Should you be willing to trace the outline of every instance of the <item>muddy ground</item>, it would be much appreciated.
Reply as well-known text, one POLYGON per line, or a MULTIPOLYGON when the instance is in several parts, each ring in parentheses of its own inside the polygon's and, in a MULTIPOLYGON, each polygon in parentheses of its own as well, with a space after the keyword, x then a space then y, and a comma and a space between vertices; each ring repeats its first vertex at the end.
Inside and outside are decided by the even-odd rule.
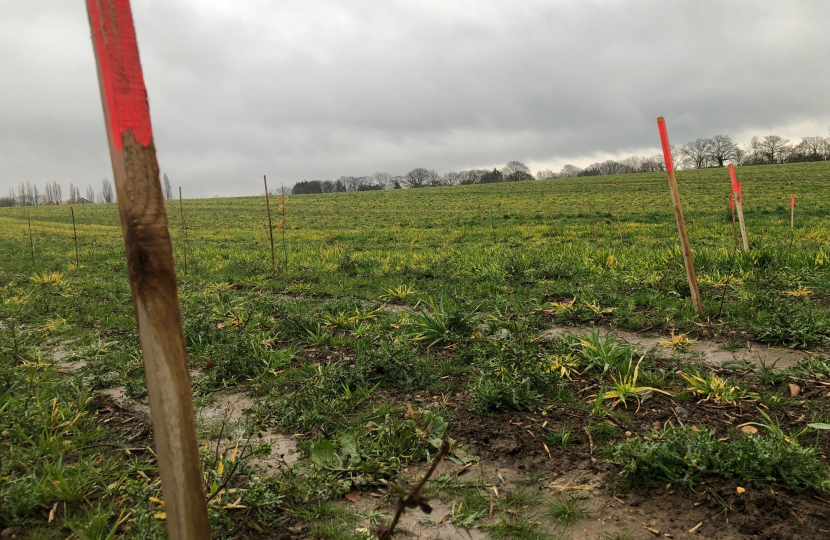
MULTIPOLYGON (((590 411, 560 408, 542 412, 513 412, 483 418, 468 409, 469 394, 435 395, 417 392, 380 396, 416 406, 443 406, 453 412, 449 435, 479 458, 466 466, 446 461, 440 465, 427 491, 433 510, 428 516, 418 509, 408 511, 399 524, 397 536, 401 538, 474 540, 487 537, 487 525, 516 516, 536 525, 537 532, 555 537, 582 539, 620 538, 815 539, 830 538, 830 501, 810 494, 798 494, 784 487, 734 481, 716 481, 688 487, 669 484, 652 486, 644 491, 625 491, 617 481, 617 468, 603 459, 598 449, 609 441, 595 441, 584 428, 591 420, 590 411), (469 529, 452 524, 463 490, 476 490, 490 499, 490 510, 469 529), (546 515, 547 503, 572 497, 582 512, 574 523, 565 526, 546 515), (549 447, 543 440, 546 433, 567 428, 573 437, 565 447, 549 447), (513 493, 521 493, 525 504, 510 507, 513 493)), ((722 437, 746 423, 761 420, 754 402, 741 400, 731 404, 688 401, 679 404, 670 397, 657 393, 638 407, 628 407, 624 420, 604 419, 613 427, 616 440, 671 425, 706 426, 722 437)), ((127 400, 122 389, 116 388, 101 392, 98 413, 101 422, 122 431, 130 446, 126 452, 143 452, 153 443, 145 405, 127 400)), ((810 353, 773 349, 749 342, 746 348, 732 352, 723 350, 721 341, 701 342, 680 357, 701 360, 714 367, 735 360, 770 363, 779 358, 779 368, 793 365, 810 353)), ((256 402, 245 394, 224 394, 198 411, 200 424, 222 422, 230 425, 245 421, 245 412, 256 402)), ((390 515, 395 509, 390 489, 379 488, 369 492, 354 492, 336 503, 343 508, 369 516, 390 515)), ((266 471, 289 467, 301 458, 294 436, 268 432, 263 435, 272 446, 272 454, 254 462, 266 471)), ((264 536, 279 538, 312 538, 309 523, 284 523, 264 536)), ((617 332, 620 337, 663 356, 679 356, 659 344, 660 338, 617 332)), ((820 380, 800 382, 799 395, 830 401, 830 384, 820 380)), ((584 397, 597 390, 595 378, 574 376, 571 387, 584 397)), ((799 410, 789 410, 778 418, 785 431, 805 420, 799 410)), ((376 519, 364 519, 354 525, 354 534, 370 535, 376 526, 376 519)), ((403 473, 404 481, 414 483, 428 466, 421 462, 403 473)), ((824 460, 830 452, 830 437, 823 436, 819 442, 824 460)), ((235 537, 256 538, 263 536, 239 529, 235 537)), ((555 327, 542 337, 569 331, 555 327)), ((62 369, 73 370, 78 366, 61 365, 62 369)))

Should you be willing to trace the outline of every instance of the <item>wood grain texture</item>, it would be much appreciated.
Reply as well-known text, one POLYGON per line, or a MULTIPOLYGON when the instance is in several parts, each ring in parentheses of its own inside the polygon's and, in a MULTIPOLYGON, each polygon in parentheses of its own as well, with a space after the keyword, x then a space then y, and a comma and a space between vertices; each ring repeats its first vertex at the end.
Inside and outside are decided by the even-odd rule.
POLYGON ((743 251, 748 252, 749 248, 748 240, 742 205, 742 191, 740 183, 737 179, 733 163, 728 166, 728 169, 731 179, 734 197, 734 204, 736 208, 738 217, 741 235, 743 251))
POLYGON ((188 372, 172 247, 156 155, 149 124, 149 111, 146 118, 131 113, 146 109, 146 98, 128 0, 87 0, 105 119, 106 123, 132 297, 147 384, 154 435, 166 512, 168 536, 172 540, 208 540, 210 536, 200 465, 190 379, 188 372))
POLYGON ((691 297, 694 310, 699 315, 703 315, 703 307, 698 284, 690 245, 680 199, 666 127, 664 118, 660 116, 657 120, 663 150, 669 184, 681 245, 681 250, 684 260, 691 297))

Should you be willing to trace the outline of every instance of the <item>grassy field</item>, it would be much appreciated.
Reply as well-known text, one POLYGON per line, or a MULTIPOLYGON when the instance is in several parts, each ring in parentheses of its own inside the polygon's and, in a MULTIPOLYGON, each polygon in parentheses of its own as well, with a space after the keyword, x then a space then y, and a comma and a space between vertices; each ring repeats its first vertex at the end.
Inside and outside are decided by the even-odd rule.
MULTIPOLYGON (((808 516, 817 511, 795 493, 825 497, 830 485, 826 456, 830 443, 821 426, 830 420, 825 384, 830 365, 823 355, 830 338, 829 221, 830 164, 817 163, 739 168, 751 252, 736 251, 728 205, 730 186, 726 170, 679 171, 678 178, 705 309, 701 317, 692 311, 665 173, 425 189, 287 197, 284 230, 278 232, 280 201, 273 200, 277 276, 272 275, 264 197, 186 200, 184 206, 188 246, 186 275, 177 200, 168 205, 179 275, 184 325, 197 405, 205 407, 231 392, 242 392, 255 400, 239 422, 202 422, 200 438, 243 450, 226 453, 208 444, 203 457, 207 492, 226 484, 210 505, 214 529, 233 537, 290 536, 288 526, 307 538, 369 537, 382 512, 331 505, 346 493, 382 492, 407 467, 433 455, 442 436, 453 437, 453 464, 512 459, 529 476, 509 489, 515 497, 478 512, 489 487, 446 474, 431 495, 450 502, 452 524, 474 527, 493 538, 538 538, 563 534, 580 518, 576 500, 551 498, 544 508, 522 503, 520 495, 565 464, 582 462, 608 476, 608 493, 675 482, 688 490, 705 480, 718 487, 734 481, 776 485, 808 516), (742 366, 710 367, 694 361, 694 340, 713 340, 725 349, 739 349, 749 341, 805 351, 808 360, 790 368, 742 366), (265 431, 296 436, 301 460, 267 475, 256 469, 256 459, 272 451, 257 437, 265 431), (659 355, 590 329, 608 327, 666 337, 668 354, 659 355), (501 453, 485 434, 496 431, 517 444, 501 453), (574 327, 576 333, 542 337, 553 325, 574 327), (789 200, 796 194, 795 228, 791 232, 789 200), (738 428, 749 421, 760 427, 753 437, 738 428), (681 423, 678 406, 691 416, 681 423)), ((140 450, 153 442, 139 413, 117 407, 97 390, 122 386, 128 398, 140 401, 146 395, 115 204, 75 207, 80 263, 77 267, 68 207, 0 208, 0 426, 0 509, 0 527, 20 527, 19 535, 43 538, 159 537, 163 528, 163 509, 152 452, 140 450), (26 216, 30 214, 35 254, 33 264, 26 216)), ((708 534, 750 534, 726 519, 707 522, 708 534)), ((824 534, 809 518, 797 533, 808 539, 824 534)))

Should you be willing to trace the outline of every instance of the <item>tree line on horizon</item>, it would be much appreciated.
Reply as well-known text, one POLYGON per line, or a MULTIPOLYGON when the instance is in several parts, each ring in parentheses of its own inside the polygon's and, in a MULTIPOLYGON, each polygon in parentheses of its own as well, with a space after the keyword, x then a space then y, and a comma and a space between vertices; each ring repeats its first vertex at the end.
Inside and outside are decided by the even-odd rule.
MULTIPOLYGON (((608 160, 591 164, 584 169, 567 163, 558 173, 548 169, 538 171, 534 176, 528 167, 519 161, 511 161, 501 169, 476 169, 440 174, 433 169, 417 168, 401 176, 395 176, 386 172, 379 172, 366 176, 342 176, 336 180, 305 180, 295 183, 291 190, 292 194, 311 194, 478 184, 532 180, 656 172, 665 170, 663 155, 659 154, 650 157, 632 156, 619 160, 608 160)), ((700 138, 678 147, 672 146, 672 154, 677 168, 697 169, 702 168, 723 167, 731 163, 738 165, 761 165, 819 161, 826 161, 830 156, 830 138, 815 136, 804 137, 796 144, 780 136, 753 137, 747 145, 739 146, 727 135, 716 135, 711 138, 700 138)))
MULTIPOLYGON (((79 187, 70 182, 68 198, 63 200, 63 188, 58 182, 46 183, 44 189, 40 190, 37 185, 30 182, 21 183, 15 188, 9 188, 9 196, 0 198, 0 207, 23 206, 35 206, 69 204, 109 203, 117 201, 117 197, 111 182, 105 178, 102 182, 100 190, 96 192, 92 186, 88 185, 83 196, 79 187)), ((163 191, 165 199, 170 200, 173 196, 172 186, 166 174, 164 174, 162 180, 163 191)))

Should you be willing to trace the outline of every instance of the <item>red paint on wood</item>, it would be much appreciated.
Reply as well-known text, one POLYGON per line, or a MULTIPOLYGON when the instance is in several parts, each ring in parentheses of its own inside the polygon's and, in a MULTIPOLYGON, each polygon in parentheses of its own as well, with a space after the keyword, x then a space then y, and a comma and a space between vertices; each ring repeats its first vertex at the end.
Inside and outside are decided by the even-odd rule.
POLYGON ((112 9, 104 10, 97 0, 86 0, 93 31, 92 39, 100 63, 101 77, 105 90, 111 135, 117 150, 122 150, 122 137, 126 131, 132 130, 136 140, 143 146, 147 146, 152 139, 152 132, 147 95, 140 63, 136 37, 129 0, 114 0, 112 9))
POLYGON ((732 189, 734 193, 738 193, 739 189, 739 186, 736 177, 733 164, 730 164, 728 168, 732 184, 732 189))
POLYGON ((657 120, 666 167, 668 172, 673 171, 673 162, 664 118, 660 116, 657 120))
POLYGON ((795 196, 793 193, 791 196, 791 209, 794 209, 795 203, 795 196))
POLYGON ((730 206, 730 210, 733 210, 734 212, 734 203, 733 196, 734 195, 730 194, 729 199, 730 206))
POLYGON ((729 164, 729 171, 732 183, 732 188, 734 193, 736 193, 741 204, 743 204, 742 199, 742 191, 740 182, 737 180, 733 164, 729 164))

